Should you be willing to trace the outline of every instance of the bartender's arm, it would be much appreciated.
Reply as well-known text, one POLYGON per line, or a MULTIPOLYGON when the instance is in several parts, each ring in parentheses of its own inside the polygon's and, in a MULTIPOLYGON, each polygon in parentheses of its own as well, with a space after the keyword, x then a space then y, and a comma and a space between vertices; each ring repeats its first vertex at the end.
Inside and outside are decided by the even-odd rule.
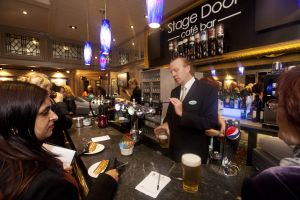
POLYGON ((168 122, 164 122, 164 123, 154 129, 154 132, 156 136, 161 132, 165 131, 166 132, 168 133, 166 134, 170 134, 168 122))

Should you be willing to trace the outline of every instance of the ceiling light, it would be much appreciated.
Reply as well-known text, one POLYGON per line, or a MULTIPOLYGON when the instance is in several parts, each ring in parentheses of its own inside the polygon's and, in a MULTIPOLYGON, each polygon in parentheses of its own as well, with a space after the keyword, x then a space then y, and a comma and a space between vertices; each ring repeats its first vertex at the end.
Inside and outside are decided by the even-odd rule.
POLYGON ((85 65, 90 65, 92 60, 92 47, 90 42, 88 41, 86 41, 84 47, 84 59, 85 65))
POLYGON ((65 72, 69 74, 71 72, 68 70, 65 72))
POLYGON ((116 40, 117 39, 113 38, 113 42, 116 42, 116 40))
POLYGON ((150 28, 159 28, 162 21, 163 10, 164 4, 164 0, 146 0, 147 9, 148 23, 148 24, 150 28))
POLYGON ((76 30, 77 28, 77 26, 70 25, 69 28, 73 29, 71 30, 76 30))
POLYGON ((31 68, 31 72, 34 72, 33 68, 32 70, 31 68))
POLYGON ((136 43, 132 42, 132 46, 136 45, 134 44, 136 43))
POLYGON ((101 72, 102 71, 106 70, 107 60, 106 55, 102 54, 101 53, 99 57, 100 67, 101 72))
POLYGON ((132 29, 135 27, 132 25, 129 27, 132 29))
POLYGON ((146 15, 144 15, 144 18, 148 19, 148 16, 146 15))
POLYGON ((68 51, 70 49, 66 46, 63 46, 63 50, 68 51))
POLYGON ((3 70, 3 68, 0 68, 0 70, 3 70))
POLYGON ((96 57, 95 55, 94 59, 98 59, 97 55, 96 57))
POLYGON ((104 19, 103 18, 101 27, 100 36, 101 48, 102 54, 107 55, 109 54, 111 42, 111 36, 110 23, 108 19, 104 19))
POLYGON ((23 15, 27 15, 28 14, 26 10, 23 10, 22 13, 23 15))

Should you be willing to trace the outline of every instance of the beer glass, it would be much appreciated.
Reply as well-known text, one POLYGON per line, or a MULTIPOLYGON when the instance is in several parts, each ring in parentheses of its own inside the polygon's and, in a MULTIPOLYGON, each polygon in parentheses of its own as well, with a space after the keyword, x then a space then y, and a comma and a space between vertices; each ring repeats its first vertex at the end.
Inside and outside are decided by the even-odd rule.
POLYGON ((184 191, 194 193, 198 191, 199 181, 200 176, 200 172, 201 158, 197 155, 189 153, 187 154, 183 154, 181 159, 182 163, 183 175, 183 187, 184 191))
POLYGON ((160 132, 158 135, 159 145, 160 143, 161 148, 168 148, 169 144, 169 136, 166 132, 162 131, 164 132, 160 132))

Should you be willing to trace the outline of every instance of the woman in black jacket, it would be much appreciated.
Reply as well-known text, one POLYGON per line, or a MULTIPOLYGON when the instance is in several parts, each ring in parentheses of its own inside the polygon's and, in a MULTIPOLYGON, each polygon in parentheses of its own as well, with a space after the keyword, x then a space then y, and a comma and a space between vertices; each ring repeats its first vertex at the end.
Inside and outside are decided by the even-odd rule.
MULTIPOLYGON (((58 119, 57 115, 53 112, 52 104, 47 91, 35 85, 28 83, 16 81, 5 81, 0 84, 0 176, 0 199, 39 200, 57 199, 76 200, 80 199, 75 179, 68 173, 63 168, 62 162, 57 159, 54 155, 42 147, 43 141, 51 135, 54 128, 54 122, 58 119)), ((116 170, 111 170, 99 176, 96 182, 97 189, 92 190, 88 198, 90 200, 97 196, 102 199, 112 199, 117 186, 118 174, 116 170)))

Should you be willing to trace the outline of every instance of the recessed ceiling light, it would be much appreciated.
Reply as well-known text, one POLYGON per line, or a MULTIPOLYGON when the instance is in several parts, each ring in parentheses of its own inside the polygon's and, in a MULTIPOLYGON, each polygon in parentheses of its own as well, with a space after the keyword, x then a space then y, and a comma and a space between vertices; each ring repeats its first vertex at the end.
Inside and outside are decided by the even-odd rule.
POLYGON ((132 42, 132 46, 136 45, 134 44, 136 43, 132 42))
POLYGON ((26 10, 24 10, 23 9, 22 14, 27 15, 28 14, 26 10))
POLYGON ((98 57, 96 56, 93 58, 98 59, 98 57))
POLYGON ((130 26, 132 30, 134 27, 132 24, 131 26, 130 26))
POLYGON ((148 16, 149 15, 144 15, 144 19, 145 17, 147 20, 148 16))
POLYGON ((71 72, 68 70, 65 72, 69 74, 71 72))
POLYGON ((35 70, 31 69, 31 73, 32 72, 35 70))
POLYGON ((116 40, 117 39, 113 38, 113 42, 116 42, 116 40))
POLYGON ((77 28, 77 26, 70 25, 69 28, 73 29, 71 30, 76 30, 77 28))

